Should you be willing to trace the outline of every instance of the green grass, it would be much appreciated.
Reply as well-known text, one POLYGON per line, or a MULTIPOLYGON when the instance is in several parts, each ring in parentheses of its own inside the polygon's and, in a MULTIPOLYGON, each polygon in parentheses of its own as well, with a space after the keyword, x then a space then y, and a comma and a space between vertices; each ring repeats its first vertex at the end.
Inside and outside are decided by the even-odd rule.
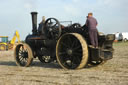
POLYGON ((115 42, 114 41, 113 46, 128 46, 128 42, 123 42, 119 41, 121 42, 115 42))

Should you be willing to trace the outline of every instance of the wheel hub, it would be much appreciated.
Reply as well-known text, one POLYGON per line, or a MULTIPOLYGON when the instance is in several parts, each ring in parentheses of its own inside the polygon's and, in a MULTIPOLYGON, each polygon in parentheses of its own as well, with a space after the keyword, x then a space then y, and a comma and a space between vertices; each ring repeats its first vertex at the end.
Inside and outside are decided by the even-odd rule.
POLYGON ((67 52, 68 55, 72 55, 73 52, 72 49, 68 49, 67 52))
POLYGON ((28 53, 27 52, 23 52, 22 54, 21 52, 21 56, 24 58, 28 58, 28 53))

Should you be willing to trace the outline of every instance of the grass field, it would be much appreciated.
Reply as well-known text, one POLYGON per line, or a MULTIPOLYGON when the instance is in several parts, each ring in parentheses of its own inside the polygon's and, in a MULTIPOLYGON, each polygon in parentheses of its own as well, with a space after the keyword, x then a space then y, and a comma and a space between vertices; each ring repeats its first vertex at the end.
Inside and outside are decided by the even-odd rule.
POLYGON ((116 46, 120 46, 118 47, 123 46, 128 46, 128 42, 114 42, 113 44, 114 48, 116 46))
POLYGON ((65 70, 61 68, 58 64, 51 63, 47 64, 43 64, 38 61, 40 60, 35 59, 33 62, 32 66, 28 67, 18 67, 15 63, 13 55, 13 51, 0 51, 0 85, 128 85, 128 42, 119 42, 113 44, 115 50, 113 59, 110 60, 105 63, 105 64, 94 67, 81 69, 79 70, 65 70))

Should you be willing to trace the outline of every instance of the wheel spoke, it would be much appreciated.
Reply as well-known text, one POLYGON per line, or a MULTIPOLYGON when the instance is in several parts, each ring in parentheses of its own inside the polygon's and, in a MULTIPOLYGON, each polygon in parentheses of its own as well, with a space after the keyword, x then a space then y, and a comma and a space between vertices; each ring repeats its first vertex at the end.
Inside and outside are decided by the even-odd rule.
POLYGON ((68 45, 63 42, 61 42, 62 45, 66 47, 68 47, 68 45))
POLYGON ((59 55, 66 55, 68 53, 64 52, 59 52, 59 55))
POLYGON ((71 47, 72 43, 70 35, 68 38, 67 36, 67 41, 70 47, 71 47))
POLYGON ((52 27, 55 28, 57 24, 56 22, 52 27))
POLYGON ((21 56, 19 56, 19 59, 24 58, 21 56))
POLYGON ((74 52, 73 55, 82 56, 82 54, 77 52, 74 52))
POLYGON ((54 37, 54 33, 52 32, 51 31, 51 36, 54 37))
POLYGON ((74 58, 73 61, 71 63, 71 67, 72 69, 76 67, 78 65, 74 63, 74 58))
POLYGON ((82 62, 81 61, 80 57, 76 56, 76 58, 75 58, 78 63, 82 62))
POLYGON ((20 53, 17 54, 20 56, 22 56, 22 54, 20 53))
POLYGON ((79 49, 81 46, 79 45, 73 49, 74 51, 79 49))
POLYGON ((19 51, 20 55, 22 52, 22 50, 20 48, 19 51))
POLYGON ((24 58, 24 59, 27 64, 27 58, 24 58))
POLYGON ((78 40, 74 40, 74 42, 73 42, 71 47, 73 48, 79 45, 78 40))
POLYGON ((22 56, 20 59, 21 63, 24 59, 22 56))
POLYGON ((74 57, 72 55, 71 60, 72 64, 74 64, 74 57))
POLYGON ((21 50, 24 51, 24 47, 22 46, 21 45, 21 50))
POLYGON ((50 18, 50 20, 50 25, 52 22, 50 18))
POLYGON ((71 46, 71 48, 73 48, 75 44, 75 42, 73 42, 71 46))

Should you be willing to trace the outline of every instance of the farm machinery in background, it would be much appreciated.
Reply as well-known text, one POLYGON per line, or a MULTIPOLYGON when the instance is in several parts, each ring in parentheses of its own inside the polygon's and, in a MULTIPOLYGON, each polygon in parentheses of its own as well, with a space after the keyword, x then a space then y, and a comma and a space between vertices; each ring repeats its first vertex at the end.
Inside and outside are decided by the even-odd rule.
POLYGON ((115 38, 115 35, 111 34, 105 35, 102 34, 101 36, 99 33, 98 37, 99 47, 97 48, 91 48, 90 44, 90 40, 88 34, 88 30, 86 26, 87 25, 82 26, 78 23, 71 24, 70 26, 65 26, 61 24, 60 23, 57 19, 53 18, 48 18, 45 22, 41 22, 37 30, 37 12, 33 12, 31 13, 32 17, 32 34, 28 34, 30 35, 26 36, 25 43, 19 43, 14 50, 14 54, 15 60, 17 65, 25 67, 30 66, 34 58, 38 57, 39 60, 43 63, 49 63, 55 61, 57 61, 62 68, 67 69, 78 69, 83 68, 88 65, 98 65, 108 60, 113 58, 113 50, 114 52, 113 46, 113 42, 115 38))
POLYGON ((20 42, 20 37, 18 31, 16 31, 11 41, 9 43, 8 38, 8 36, 0 36, 0 51, 8 50, 13 48, 15 44, 16 38, 17 36, 18 42, 19 44, 20 42))

